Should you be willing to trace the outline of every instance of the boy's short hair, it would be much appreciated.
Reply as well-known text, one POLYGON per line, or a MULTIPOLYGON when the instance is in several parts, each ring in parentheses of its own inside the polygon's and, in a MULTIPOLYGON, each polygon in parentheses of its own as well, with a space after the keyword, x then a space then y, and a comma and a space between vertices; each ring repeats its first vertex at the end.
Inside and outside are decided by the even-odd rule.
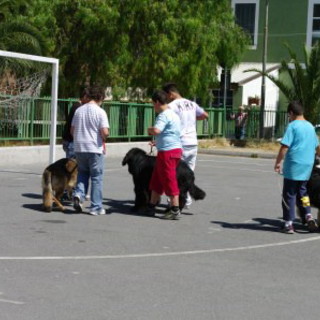
POLYGON ((176 84, 174 83, 168 83, 164 85, 163 84, 162 90, 166 92, 167 94, 171 92, 174 92, 180 94, 179 90, 178 89, 176 84))
POLYGON ((292 113, 297 116, 302 115, 303 115, 304 111, 304 110, 303 106, 301 102, 297 100, 290 102, 287 109, 287 113, 293 112, 292 113))
POLYGON ((162 104, 166 104, 167 102, 167 95, 165 91, 161 90, 157 90, 153 93, 152 97, 151 97, 153 102, 160 102, 162 104))
POLYGON ((105 97, 105 92, 104 88, 96 86, 92 86, 94 87, 89 87, 85 88, 84 92, 86 97, 91 100, 98 101, 103 101, 105 97))

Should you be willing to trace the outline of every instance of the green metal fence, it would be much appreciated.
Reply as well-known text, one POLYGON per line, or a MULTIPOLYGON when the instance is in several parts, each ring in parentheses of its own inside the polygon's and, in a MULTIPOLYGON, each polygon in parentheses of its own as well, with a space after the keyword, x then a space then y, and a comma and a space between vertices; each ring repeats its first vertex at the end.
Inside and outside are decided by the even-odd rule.
MULTIPOLYGON (((0 105, 0 141, 10 140, 23 141, 29 141, 31 144, 35 141, 50 141, 50 118, 51 98, 37 98, 35 99, 21 99, 15 110, 9 106, 0 105)), ((122 141, 141 140, 148 138, 147 128, 153 124, 154 120, 154 110, 151 104, 128 103, 122 102, 105 102, 102 107, 107 111, 110 124, 110 139, 122 141)), ((207 120, 197 122, 197 131, 199 138, 226 137, 231 139, 234 135, 234 121, 226 114, 224 109, 212 108, 205 108, 209 115, 207 120)), ((282 136, 287 122, 286 112, 265 111, 264 116, 266 138, 277 138, 282 136)), ((58 99, 57 127, 57 139, 61 138, 65 121, 66 115, 76 99, 58 99)), ((259 131, 259 121, 260 115, 259 111, 250 111, 249 113, 246 134, 247 138, 257 138, 259 131)))

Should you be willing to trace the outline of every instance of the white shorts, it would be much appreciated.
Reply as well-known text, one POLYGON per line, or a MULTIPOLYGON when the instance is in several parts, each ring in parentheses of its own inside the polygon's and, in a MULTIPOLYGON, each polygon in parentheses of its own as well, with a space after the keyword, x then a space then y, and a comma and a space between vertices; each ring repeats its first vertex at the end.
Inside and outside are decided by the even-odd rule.
POLYGON ((190 168, 194 171, 195 168, 197 155, 198 147, 197 145, 191 145, 187 146, 183 146, 183 150, 182 159, 183 160, 187 163, 190 168))

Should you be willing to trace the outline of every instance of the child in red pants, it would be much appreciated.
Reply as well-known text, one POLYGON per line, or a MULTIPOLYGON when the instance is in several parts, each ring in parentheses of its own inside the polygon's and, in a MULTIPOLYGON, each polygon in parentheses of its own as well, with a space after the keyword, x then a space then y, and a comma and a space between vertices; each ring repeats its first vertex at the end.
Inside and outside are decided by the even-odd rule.
POLYGON ((180 120, 176 113, 170 109, 166 103, 167 96, 164 91, 158 90, 153 94, 152 99, 155 110, 158 115, 153 127, 148 128, 148 134, 155 136, 155 142, 158 152, 156 163, 150 183, 150 189, 152 192, 148 212, 150 215, 154 215, 155 211, 155 206, 160 199, 161 194, 165 193, 170 199, 171 206, 170 210, 166 212, 164 219, 173 220, 178 219, 180 215, 179 204, 179 195, 180 193, 176 176, 176 169, 182 156, 182 148, 180 138, 180 120))

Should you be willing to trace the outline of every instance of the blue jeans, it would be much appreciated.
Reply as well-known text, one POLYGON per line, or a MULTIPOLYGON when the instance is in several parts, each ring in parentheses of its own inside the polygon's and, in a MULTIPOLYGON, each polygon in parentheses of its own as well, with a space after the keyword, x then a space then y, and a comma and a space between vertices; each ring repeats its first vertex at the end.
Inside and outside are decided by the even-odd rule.
POLYGON ((284 178, 282 198, 283 220, 288 221, 293 221, 295 218, 295 206, 297 206, 299 211, 302 216, 304 216, 311 213, 311 207, 303 205, 301 198, 308 196, 307 191, 307 181, 296 181, 284 178))
POLYGON ((72 142, 67 141, 63 141, 63 150, 64 150, 66 154, 66 158, 75 158, 74 147, 74 143, 72 142))
POLYGON ((245 127, 235 127, 235 139, 239 140, 243 140, 245 137, 245 127))
POLYGON ((95 153, 76 153, 76 158, 78 165, 78 173, 77 184, 74 192, 74 196, 78 196, 80 198, 80 202, 83 202, 85 198, 85 194, 88 189, 89 179, 91 179, 91 202, 90 211, 96 211, 102 209, 103 191, 103 179, 104 159, 104 155, 95 153))

